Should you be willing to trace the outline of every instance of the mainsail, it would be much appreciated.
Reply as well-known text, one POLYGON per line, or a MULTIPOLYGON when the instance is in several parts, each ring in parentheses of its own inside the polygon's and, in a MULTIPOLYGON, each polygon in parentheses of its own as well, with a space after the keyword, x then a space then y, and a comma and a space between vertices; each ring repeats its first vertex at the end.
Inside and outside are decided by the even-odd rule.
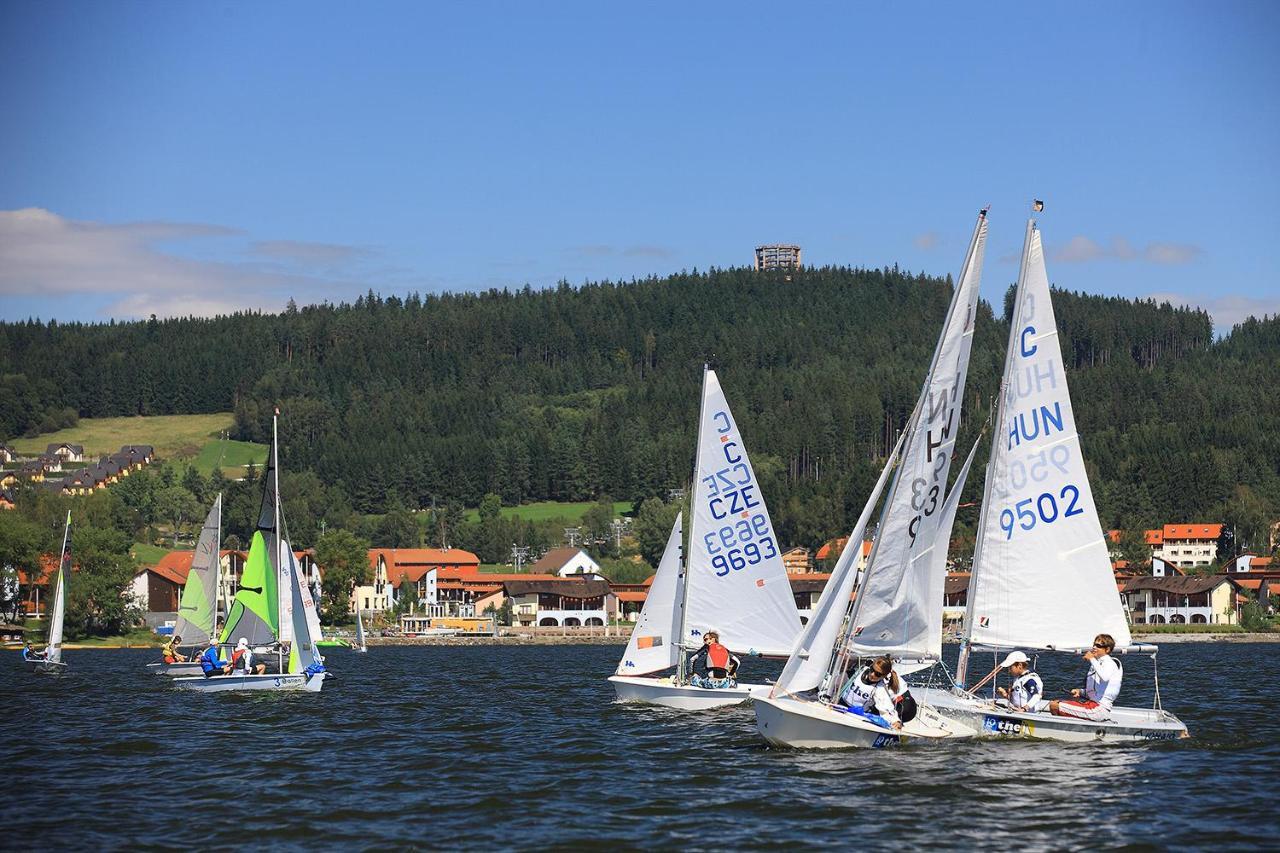
POLYGON ((291 640, 288 669, 289 673, 302 672, 321 660, 316 645, 319 636, 312 634, 310 620, 315 608, 314 603, 295 556, 290 550, 286 559, 286 573, 289 579, 290 599, 291 640))
POLYGON ((273 437, 264 478, 264 489, 257 529, 253 535, 238 590, 229 611, 220 641, 226 644, 245 637, 251 647, 270 644, 280 638, 281 595, 291 598, 288 588, 287 567, 281 557, 281 539, 279 527, 278 476, 278 443, 273 420, 273 437))
POLYGON ((1089 647, 1096 633, 1110 633, 1121 648, 1131 640, 1085 468, 1064 369, 1039 230, 1031 219, 1027 230, 984 497, 966 613, 967 641, 984 646, 1077 649, 1089 647))
POLYGON ((363 650, 366 648, 365 634, 361 611, 357 610, 356 635, 356 648, 363 650))
POLYGON ((68 510, 59 565, 55 578, 55 587, 46 646, 46 659, 53 663, 61 663, 67 588, 71 570, 71 514, 68 510))
POLYGON ((944 563, 933 558, 935 549, 946 550, 950 529, 942 530, 948 472, 953 458, 972 342, 987 230, 986 210, 980 211, 963 267, 916 410, 907 427, 902 460, 889 493, 879 531, 849 622, 849 648, 858 655, 893 654, 937 658, 941 652, 941 639, 933 613, 942 603, 931 598, 937 584, 932 577, 944 563))
POLYGON ((219 494, 204 523, 192 560, 191 566, 179 601, 178 616, 173 635, 182 638, 184 645, 204 645, 215 629, 218 590, 222 496, 219 494))
POLYGON ((686 567, 686 603, 684 641, 696 644, 707 630, 718 630, 722 644, 736 651, 787 656, 800 629, 799 615, 781 557, 781 550, 737 425, 731 413, 715 372, 707 368, 704 373, 689 549, 686 567))
POLYGON ((683 532, 682 513, 678 513, 655 575, 617 671, 618 675, 640 675, 663 670, 677 664, 679 654, 680 608, 682 571, 680 557, 683 532))

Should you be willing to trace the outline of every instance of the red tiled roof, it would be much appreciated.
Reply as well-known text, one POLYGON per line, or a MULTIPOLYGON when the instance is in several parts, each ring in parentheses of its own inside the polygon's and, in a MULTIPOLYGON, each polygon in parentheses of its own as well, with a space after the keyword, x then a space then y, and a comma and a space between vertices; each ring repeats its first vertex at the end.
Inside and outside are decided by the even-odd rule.
POLYGON ((1123 531, 1118 529, 1115 529, 1106 531, 1106 535, 1110 542, 1115 543, 1119 543, 1123 535, 1123 531))
POLYGON ((1163 543, 1163 530, 1159 529, 1154 530, 1148 530, 1144 531, 1144 538, 1147 545, 1153 546, 1162 545, 1163 543))
POLYGON ((190 559, 188 559, 186 568, 181 569, 171 566, 163 565, 163 561, 155 566, 144 569, 143 571, 152 573, 179 586, 184 586, 190 570, 190 559))
POLYGON ((847 537, 843 537, 830 540, 823 544, 818 550, 815 555, 815 559, 820 560, 826 560, 838 556, 847 541, 847 537))
POLYGON ((634 591, 615 591, 614 594, 619 601, 630 602, 644 602, 647 598, 647 593, 634 591))
POLYGON ((1210 524, 1196 523, 1194 524, 1166 524, 1162 530, 1164 540, 1174 539, 1216 540, 1220 537, 1224 524, 1210 524))

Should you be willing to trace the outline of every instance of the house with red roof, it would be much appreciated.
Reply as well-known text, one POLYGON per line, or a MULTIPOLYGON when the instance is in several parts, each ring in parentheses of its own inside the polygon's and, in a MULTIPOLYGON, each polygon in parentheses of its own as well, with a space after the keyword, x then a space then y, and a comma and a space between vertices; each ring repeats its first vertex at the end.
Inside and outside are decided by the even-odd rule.
POLYGON ((1184 569, 1210 565, 1217 559, 1217 546, 1224 524, 1192 523, 1188 524, 1166 524, 1160 529, 1145 531, 1145 541, 1150 548, 1152 557, 1162 559, 1184 569))
POLYGON ((436 613, 440 600, 441 572, 457 577, 478 575, 480 562, 477 555, 461 549, 416 548, 412 549, 382 548, 368 551, 373 577, 373 584, 357 587, 352 591, 351 608, 367 611, 380 611, 389 609, 407 597, 412 611, 418 611, 434 615, 447 615, 442 612, 436 613))

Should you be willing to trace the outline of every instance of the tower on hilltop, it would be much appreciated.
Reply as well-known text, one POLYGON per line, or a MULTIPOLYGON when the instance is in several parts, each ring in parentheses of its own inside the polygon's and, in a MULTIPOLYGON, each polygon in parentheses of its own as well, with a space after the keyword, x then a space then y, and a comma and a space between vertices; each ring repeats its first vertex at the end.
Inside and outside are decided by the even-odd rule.
POLYGON ((775 244, 757 246, 755 250, 755 267, 756 271, 779 269, 798 269, 801 265, 801 248, 797 245, 790 245, 775 244))

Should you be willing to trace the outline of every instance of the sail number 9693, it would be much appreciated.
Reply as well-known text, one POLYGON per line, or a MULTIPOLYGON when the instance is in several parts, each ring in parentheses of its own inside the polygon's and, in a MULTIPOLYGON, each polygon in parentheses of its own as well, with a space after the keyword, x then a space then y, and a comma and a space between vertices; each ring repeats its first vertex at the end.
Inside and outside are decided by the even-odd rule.
POLYGON ((704 541, 708 554, 712 555, 711 563, 717 569, 716 576, 725 576, 732 570, 739 570, 748 565, 757 565, 761 560, 774 558, 778 553, 766 514, 758 514, 749 519, 743 519, 705 534, 704 541))
POLYGON ((1012 509, 1006 508, 1001 511, 999 519, 1001 529, 1005 531, 1007 540, 1012 538, 1015 527, 1029 532, 1039 523, 1050 524, 1061 518, 1083 514, 1083 510, 1078 506, 1080 494, 1078 487, 1072 484, 1063 485, 1057 496, 1052 492, 1045 492, 1036 497, 1024 499, 1017 502, 1012 509))

